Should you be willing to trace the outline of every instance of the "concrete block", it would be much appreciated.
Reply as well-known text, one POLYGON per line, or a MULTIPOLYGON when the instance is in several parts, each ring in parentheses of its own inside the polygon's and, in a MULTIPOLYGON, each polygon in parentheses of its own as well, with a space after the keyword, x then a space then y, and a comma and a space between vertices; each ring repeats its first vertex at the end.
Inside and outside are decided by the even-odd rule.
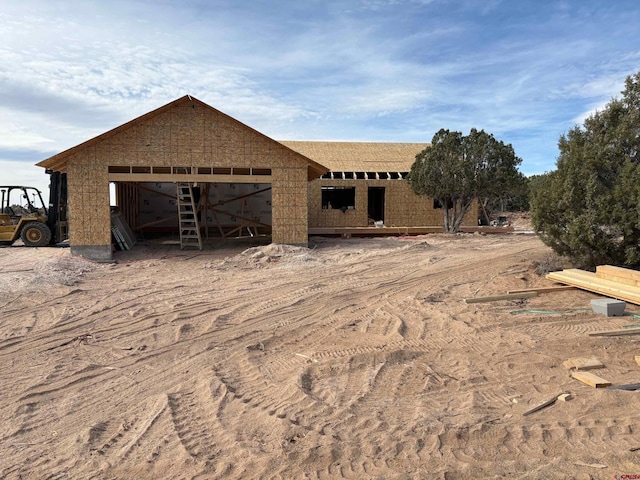
POLYGON ((85 245, 75 245, 71 244, 71 254, 80 256, 101 263, 113 263, 112 250, 112 245, 95 245, 91 246, 85 245))
POLYGON ((591 299, 591 307, 594 313, 602 314, 608 317, 615 316, 622 316, 624 313, 627 304, 623 301, 606 298, 602 298, 598 299, 591 299))

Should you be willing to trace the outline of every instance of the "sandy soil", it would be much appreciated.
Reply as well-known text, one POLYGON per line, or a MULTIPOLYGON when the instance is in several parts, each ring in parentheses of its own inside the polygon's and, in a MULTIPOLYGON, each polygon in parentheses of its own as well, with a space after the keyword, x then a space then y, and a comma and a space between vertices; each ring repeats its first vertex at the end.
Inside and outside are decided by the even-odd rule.
POLYGON ((306 478, 455 479, 495 478, 588 479, 640 474, 640 426, 640 393, 592 388, 569 377, 561 362, 570 357, 597 357, 607 368, 594 372, 616 384, 640 382, 638 337, 588 337, 587 332, 637 323, 632 317, 605 318, 583 309, 556 315, 521 310, 565 311, 588 307, 592 294, 572 290, 524 300, 465 305, 463 298, 503 294, 510 289, 552 285, 535 271, 550 253, 535 236, 506 234, 366 239, 313 239, 311 249, 270 245, 229 244, 200 252, 149 242, 130 252, 117 252, 115 265, 96 264, 70 256, 68 250, 15 247, 0 249, 0 477, 10 479, 306 478), (565 390, 575 396, 525 417, 523 411, 565 390))

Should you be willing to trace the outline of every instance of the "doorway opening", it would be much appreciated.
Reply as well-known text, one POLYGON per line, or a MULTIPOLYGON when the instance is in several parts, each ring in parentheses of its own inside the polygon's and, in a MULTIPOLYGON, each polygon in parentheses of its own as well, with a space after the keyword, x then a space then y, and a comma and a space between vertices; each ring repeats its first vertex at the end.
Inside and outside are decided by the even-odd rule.
POLYGON ((385 187, 368 187, 368 214, 369 218, 375 222, 380 221, 384 222, 385 200, 385 187))

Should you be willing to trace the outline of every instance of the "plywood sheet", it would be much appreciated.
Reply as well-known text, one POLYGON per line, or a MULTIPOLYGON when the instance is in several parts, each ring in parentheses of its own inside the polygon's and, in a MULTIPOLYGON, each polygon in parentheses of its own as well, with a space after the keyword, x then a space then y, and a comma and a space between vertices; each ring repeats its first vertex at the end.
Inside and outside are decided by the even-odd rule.
POLYGON ((537 292, 523 292, 525 293, 509 294, 496 296, 492 296, 471 298, 465 298, 464 302, 468 304, 478 303, 482 303, 495 301, 506 300, 510 300, 530 298, 537 296, 537 292))

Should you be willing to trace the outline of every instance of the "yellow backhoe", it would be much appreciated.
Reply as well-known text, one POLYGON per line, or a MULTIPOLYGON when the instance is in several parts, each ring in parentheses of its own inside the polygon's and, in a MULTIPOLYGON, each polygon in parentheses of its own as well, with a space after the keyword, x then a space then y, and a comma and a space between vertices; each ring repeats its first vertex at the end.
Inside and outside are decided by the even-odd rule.
POLYGON ((38 247, 47 245, 51 242, 52 234, 47 222, 47 211, 40 191, 34 187, 18 186, 0 186, 0 244, 11 245, 20 238, 25 246, 38 247))

